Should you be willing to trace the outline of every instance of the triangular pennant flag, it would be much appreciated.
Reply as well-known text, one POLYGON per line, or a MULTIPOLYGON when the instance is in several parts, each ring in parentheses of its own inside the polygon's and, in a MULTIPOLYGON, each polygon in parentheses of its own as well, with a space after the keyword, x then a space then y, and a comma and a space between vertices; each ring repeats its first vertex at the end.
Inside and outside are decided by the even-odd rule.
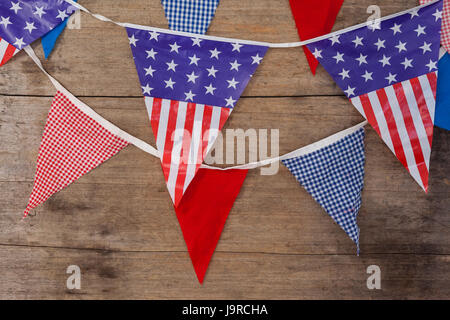
POLYGON ((157 147, 163 156, 161 160, 165 178, 171 198, 177 207, 205 156, 211 148, 216 138, 250 79, 265 55, 267 47, 245 41, 241 43, 220 38, 189 35, 153 28, 139 29, 128 27, 127 30, 132 51, 156 141, 157 147))
POLYGON ((446 130, 450 130, 450 71, 450 54, 446 53, 440 60, 438 64, 439 71, 439 75, 437 89, 436 111, 435 116, 435 125, 446 130))
POLYGON ((420 7, 383 19, 380 23, 366 24, 335 33, 323 40, 307 45, 310 50, 333 78, 358 110, 368 121, 421 187, 427 191, 434 116, 437 79, 437 64, 439 58, 442 0, 421 8, 420 7))
MULTIPOLYGON (((42 37, 41 41, 44 53, 45 59, 48 59, 55 46, 57 40, 66 27, 66 26, 68 22, 69 18, 66 18, 62 23, 57 26, 51 31, 42 37)), ((72 1, 76 2, 79 0, 74 0, 72 1)))
POLYGON ((325 210, 356 244, 359 252, 359 228, 357 224, 357 215, 361 205, 361 194, 364 182, 364 167, 365 161, 364 144, 365 128, 360 128, 355 131, 345 136, 339 140, 303 155, 282 161, 289 170, 306 190, 325 210))
MULTIPOLYGON (((295 0, 290 0, 291 10, 295 20, 299 36, 302 41, 314 38, 331 32, 336 19, 344 0, 317 0, 313 1, 295 0)), ((317 60, 311 53, 307 47, 303 46, 304 51, 312 73, 315 74, 319 62, 317 60)))
MULTIPOLYGON (((441 42, 441 43, 446 50, 446 51, 450 53, 450 0, 443 0, 444 4, 443 5, 443 10, 441 14, 442 20, 441 42)), ((421 5, 422 4, 426 4, 432 2, 436 0, 420 0, 421 5)))
POLYGON ((68 3, 62 0, 50 0, 46 1, 38 0, 18 0, 14 1, 0 1, 0 65, 9 60, 16 52, 9 46, 13 46, 18 51, 49 32, 71 15, 77 9, 68 3))
POLYGON ((178 31, 189 32, 199 34, 205 34, 215 14, 216 9, 219 3, 219 0, 161 0, 165 11, 165 15, 169 23, 170 29, 178 31))
POLYGON ((0 66, 4 65, 6 62, 10 60, 13 56, 19 52, 19 50, 15 47, 0 37, 0 66))
POLYGON ((25 213, 25 218, 31 210, 47 200, 51 196, 101 164, 113 156, 129 144, 128 142, 110 132, 89 116, 83 112, 62 93, 58 91, 53 100, 52 107, 48 116, 40 147, 33 189, 25 213))
POLYGON ((223 170, 207 169, 201 168, 190 185, 179 205, 175 208, 178 220, 199 282, 202 283, 211 258, 217 245, 219 239, 229 213, 239 193, 246 176, 248 170, 223 170))

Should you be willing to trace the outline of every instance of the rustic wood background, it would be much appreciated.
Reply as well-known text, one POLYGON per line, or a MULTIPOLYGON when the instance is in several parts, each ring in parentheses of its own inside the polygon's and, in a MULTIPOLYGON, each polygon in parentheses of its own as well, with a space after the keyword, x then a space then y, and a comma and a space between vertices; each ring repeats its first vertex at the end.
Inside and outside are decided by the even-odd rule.
MULTIPOLYGON (((450 298, 449 132, 435 127, 431 164, 430 193, 425 194, 371 128, 367 127, 367 159, 363 205, 358 218, 361 229, 361 255, 356 257, 354 244, 301 187, 284 166, 275 176, 261 176, 258 170, 251 171, 231 212, 203 285, 197 282, 164 180, 158 160, 131 146, 60 193, 35 210, 36 215, 20 223, 21 217, 31 191, 40 139, 55 89, 24 52, 0 69, 0 298, 127 299, 135 298, 156 299, 306 299, 450 298), (70 291, 66 287, 66 268, 73 264, 80 266, 82 273, 82 289, 70 291), (379 265, 382 273, 382 290, 368 290, 366 268, 371 264, 379 265)), ((302 49, 271 49, 243 95, 225 128, 276 128, 280 130, 280 152, 284 153, 311 143, 364 120, 320 66, 316 77, 311 76, 302 49)), ((125 31, 118 26, 102 22, 82 13, 81 30, 66 30, 45 68, 73 93, 110 121, 149 143, 154 143, 125 31)), ((246 39, 279 42, 297 41, 298 37, 287 0, 222 0, 207 34, 246 39)), ((80 0, 87 8, 116 20, 167 28, 167 23, 159 0, 80 0)), ((346 0, 336 23, 335 30, 366 21, 368 5, 378 4, 385 16, 417 5, 417 0, 346 0)), ((41 54, 40 43, 34 48, 41 54)))

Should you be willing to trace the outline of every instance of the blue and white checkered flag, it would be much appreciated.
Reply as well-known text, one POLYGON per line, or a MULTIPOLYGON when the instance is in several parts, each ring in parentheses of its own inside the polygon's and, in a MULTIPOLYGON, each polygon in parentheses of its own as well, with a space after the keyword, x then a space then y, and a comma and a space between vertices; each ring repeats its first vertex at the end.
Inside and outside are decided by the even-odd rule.
POLYGON ((355 129, 356 130, 329 144, 325 144, 310 152, 291 158, 282 161, 283 163, 312 197, 318 202, 333 219, 348 235, 357 245, 357 250, 359 255, 359 228, 357 224, 357 215, 361 205, 361 192, 363 188, 365 156, 364 149, 364 140, 365 132, 363 126, 355 129))
POLYGON ((220 0, 162 0, 162 2, 167 20, 168 20, 170 29, 174 30, 199 34, 205 34, 214 15, 220 0))

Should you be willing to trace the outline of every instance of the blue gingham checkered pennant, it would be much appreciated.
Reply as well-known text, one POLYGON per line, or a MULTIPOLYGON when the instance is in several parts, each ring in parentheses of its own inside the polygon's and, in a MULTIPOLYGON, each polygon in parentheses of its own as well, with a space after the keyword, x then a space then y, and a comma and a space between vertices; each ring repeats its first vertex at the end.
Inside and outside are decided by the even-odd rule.
POLYGON ((165 11, 166 18, 168 19, 170 29, 178 31, 189 32, 199 34, 205 34, 214 15, 220 0, 161 0, 165 11))
POLYGON ((363 127, 346 136, 340 140, 313 152, 297 157, 281 161, 307 191, 325 210, 333 219, 347 234, 357 245, 359 254, 359 228, 357 224, 357 215, 361 205, 361 193, 363 186, 365 157, 364 148, 364 140, 365 132, 363 127))

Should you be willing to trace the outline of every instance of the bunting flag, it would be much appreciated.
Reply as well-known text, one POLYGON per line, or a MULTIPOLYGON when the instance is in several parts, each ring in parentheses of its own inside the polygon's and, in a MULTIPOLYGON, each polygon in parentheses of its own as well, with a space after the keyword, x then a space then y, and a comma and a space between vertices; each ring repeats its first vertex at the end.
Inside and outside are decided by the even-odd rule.
POLYGON ((50 0, 46 1, 38 0, 18 0, 14 1, 0 1, 0 57, 1 65, 8 61, 11 57, 23 48, 44 35, 53 29, 73 13, 77 9, 72 6, 63 0, 50 0))
POLYGON ((73 103, 63 93, 58 91, 53 100, 52 106, 48 116, 40 147, 34 184, 30 199, 24 213, 25 218, 32 209, 44 202, 55 193, 63 189, 76 180, 113 156, 128 145, 127 141, 113 134, 84 112, 73 103))
POLYGON ((347 31, 332 34, 327 38, 311 44, 307 46, 330 74, 358 110, 368 121, 421 187, 427 192, 429 167, 433 129, 437 81, 437 65, 439 56, 442 4, 442 0, 423 7, 419 7, 384 19, 378 24, 356 26, 347 31))
POLYGON ((147 30, 128 27, 127 30, 133 55, 143 92, 158 150, 163 155, 161 159, 162 167, 169 192, 176 207, 218 135, 250 79, 266 53, 267 47, 246 42, 229 42, 225 39, 204 36, 199 38, 191 35, 151 28, 147 30))
MULTIPOLYGON (((313 1, 295 0, 290 0, 291 10, 295 20, 299 36, 302 41, 318 37, 331 32, 336 19, 344 0, 317 0, 313 1)), ((319 63, 306 46, 303 46, 304 53, 310 66, 311 72, 315 75, 318 64, 319 63)))
POLYGON ((437 88, 437 97, 436 106, 435 121, 435 125, 446 130, 450 130, 450 54, 446 53, 440 60, 438 64, 439 72, 439 76, 437 88))
POLYGON ((201 34, 205 34, 215 14, 216 9, 219 3, 219 0, 162 0, 162 4, 164 8, 166 17, 169 23, 169 27, 173 30, 201 34))
MULTIPOLYGON (((450 0, 443 0, 442 22, 441 41, 441 43, 445 49, 449 52, 450 52, 450 0)), ((427 4, 432 2, 435 0, 420 0, 421 5, 422 4, 427 4)))
POLYGON ((201 168, 190 185, 179 205, 175 208, 178 220, 199 282, 202 283, 211 258, 213 254, 230 211, 239 193, 248 171, 249 170, 218 170, 201 168))
POLYGON ((363 128, 356 128, 356 130, 345 135, 339 140, 327 145, 325 142, 324 145, 298 157, 282 160, 283 163, 312 197, 318 202, 333 219, 347 234, 357 245, 359 255, 359 228, 357 224, 357 215, 361 205, 361 193, 363 188, 364 178, 364 166, 365 162, 364 143, 365 132, 363 128))
POLYGON ((6 62, 10 60, 13 56, 19 52, 17 48, 10 44, 6 41, 0 36, 0 66, 4 65, 6 62))
MULTIPOLYGON (((44 53, 45 59, 48 59, 50 55, 53 50, 57 40, 66 27, 69 18, 66 18, 62 23, 57 26, 51 31, 42 37, 41 41, 44 53)), ((79 0, 74 0, 72 1, 76 2, 79 0)))

